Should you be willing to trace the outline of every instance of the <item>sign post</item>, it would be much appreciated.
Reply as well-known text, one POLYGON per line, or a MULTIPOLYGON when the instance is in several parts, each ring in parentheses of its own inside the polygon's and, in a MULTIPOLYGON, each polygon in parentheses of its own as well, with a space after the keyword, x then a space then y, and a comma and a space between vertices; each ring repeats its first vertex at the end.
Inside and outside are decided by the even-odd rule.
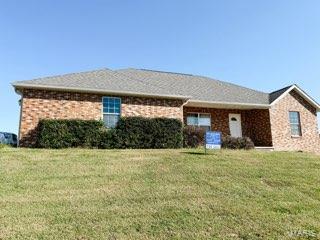
POLYGON ((208 130, 205 134, 205 155, 207 150, 208 149, 221 149, 221 132, 209 131, 208 130))

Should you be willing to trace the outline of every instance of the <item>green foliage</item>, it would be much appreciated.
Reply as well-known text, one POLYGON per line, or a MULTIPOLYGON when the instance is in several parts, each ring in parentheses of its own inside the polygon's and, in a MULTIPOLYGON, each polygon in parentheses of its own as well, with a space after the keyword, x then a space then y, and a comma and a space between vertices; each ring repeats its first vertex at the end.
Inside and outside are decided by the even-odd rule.
MULTIPOLYGON (((201 128, 192 126, 185 126, 183 130, 183 138, 184 136, 183 143, 184 147, 195 148, 200 147, 198 146, 203 146, 204 142, 205 130, 201 128)), ((222 148, 229 149, 243 149, 247 150, 252 149, 254 148, 254 144, 251 139, 247 137, 243 137, 237 138, 229 136, 224 136, 226 137, 222 137, 222 148)))
POLYGON ((100 141, 98 147, 102 149, 117 149, 124 148, 123 139, 123 138, 120 133, 120 132, 115 129, 106 129, 100 133, 100 141))
POLYGON ((102 133, 102 137, 100 147, 103 148, 128 148, 143 149, 152 148, 156 149, 165 148, 178 148, 182 147, 182 122, 176 119, 160 118, 127 117, 120 119, 116 128, 115 129, 111 129, 102 133))
POLYGON ((241 137, 237 138, 229 136, 227 136, 222 138, 222 148, 233 149, 243 149, 247 150, 254 149, 254 144, 250 138, 246 137, 241 137))
POLYGON ((37 146, 41 148, 58 148, 81 147, 94 148, 99 146, 101 132, 104 127, 102 121, 88 120, 40 120, 38 127, 38 133, 37 146))
POLYGON ((160 118, 126 117, 128 118, 121 118, 116 128, 114 129, 105 129, 102 121, 70 120, 41 120, 38 127, 38 147, 43 148, 65 148, 76 147, 99 148, 107 149, 118 148, 178 148, 182 147, 182 122, 176 119, 160 118))
POLYGON ((183 130, 183 143, 184 147, 191 148, 195 148, 203 145, 204 143, 204 139, 205 131, 203 128, 192 126, 185 126, 183 130))

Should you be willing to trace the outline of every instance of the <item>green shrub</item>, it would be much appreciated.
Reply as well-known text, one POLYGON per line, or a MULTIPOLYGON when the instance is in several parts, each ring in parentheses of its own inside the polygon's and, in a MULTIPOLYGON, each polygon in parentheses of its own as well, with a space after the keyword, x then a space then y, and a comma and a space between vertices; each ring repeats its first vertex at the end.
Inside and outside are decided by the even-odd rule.
POLYGON ((117 149, 124 148, 123 139, 120 132, 115 129, 105 129, 105 130, 101 132, 100 139, 100 141, 98 147, 102 149, 117 149))
POLYGON ((156 127, 154 121, 150 119, 139 117, 129 117, 127 118, 121 118, 118 123, 116 129, 117 134, 121 142, 122 148, 153 148, 154 142, 154 136, 156 132, 156 127))
MULTIPOLYGON (((197 148, 195 147, 203 146, 204 144, 205 130, 201 128, 193 126, 185 126, 183 130, 183 143, 184 147, 197 148)), ((254 144, 250 138, 246 137, 241 137, 237 138, 229 136, 226 136, 222 137, 222 146, 220 147, 227 149, 244 149, 248 150, 254 148, 254 144)))
POLYGON ((100 142, 101 134, 103 127, 103 121, 87 120, 40 120, 38 127, 38 133, 37 146, 41 148, 60 148, 79 147, 83 147, 94 148, 99 146, 100 142))
POLYGON ((37 146, 41 148, 65 148, 76 147, 99 148, 107 149, 118 148, 178 148, 182 146, 182 122, 176 119, 157 118, 127 117, 120 119, 116 128, 114 129, 106 129, 101 121, 71 120, 40 120, 38 127, 38 133, 37 146))
POLYGON ((178 148, 182 147, 182 125, 181 121, 177 119, 161 118, 154 118, 132 117, 120 118, 114 134, 113 132, 111 137, 114 141, 114 144, 119 148, 178 148))
POLYGON ((185 126, 183 130, 183 143, 184 147, 197 148, 195 147, 203 146, 204 142, 204 139, 205 131, 203 128, 192 126, 185 126))
POLYGON ((246 137, 239 137, 237 138, 229 136, 225 136, 227 137, 222 137, 222 148, 233 149, 245 149, 247 150, 252 149, 254 148, 254 144, 250 138, 246 137))

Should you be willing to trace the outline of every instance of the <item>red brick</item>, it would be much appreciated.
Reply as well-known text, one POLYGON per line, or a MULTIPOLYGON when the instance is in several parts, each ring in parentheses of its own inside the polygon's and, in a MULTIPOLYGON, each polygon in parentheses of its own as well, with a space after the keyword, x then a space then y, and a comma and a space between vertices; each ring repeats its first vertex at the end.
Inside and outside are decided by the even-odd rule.
POLYGON ((230 135, 229 120, 229 114, 232 113, 237 114, 241 114, 241 119, 243 136, 248 137, 252 139, 256 146, 272 146, 272 142, 270 125, 269 110, 267 109, 249 110, 227 109, 204 108, 194 107, 184 107, 184 122, 186 122, 187 113, 193 113, 191 112, 202 113, 207 113, 211 115, 211 130, 216 131, 221 131, 223 136, 227 136, 230 135))
POLYGON ((296 151, 303 151, 318 152, 320 142, 318 130, 317 115, 316 109, 299 95, 296 91, 292 91, 283 98, 278 101, 270 110, 270 115, 272 130, 273 143, 275 150, 296 151), (289 117, 289 111, 298 111, 300 114, 301 128, 302 132, 302 136, 297 138, 291 136, 291 131, 289 117))
MULTIPOLYGON (((102 120, 102 97, 106 95, 96 94, 51 91, 26 89, 21 92, 23 92, 20 130, 20 146, 30 147, 35 145, 36 139, 36 128, 40 119, 74 119, 97 120, 102 120)), ((182 106, 183 102, 180 100, 145 98, 123 96, 125 97, 121 97, 122 101, 121 112, 122 116, 133 116, 156 117, 168 117, 182 119, 182 106)))

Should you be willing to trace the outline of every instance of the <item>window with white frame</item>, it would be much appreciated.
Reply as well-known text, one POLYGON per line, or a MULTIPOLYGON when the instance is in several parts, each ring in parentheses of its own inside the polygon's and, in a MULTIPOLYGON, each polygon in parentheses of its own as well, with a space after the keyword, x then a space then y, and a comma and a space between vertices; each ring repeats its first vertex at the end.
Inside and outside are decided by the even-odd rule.
POLYGON ((211 118, 210 114, 200 113, 188 113, 187 116, 187 125, 191 126, 195 126, 200 127, 208 131, 211 129, 211 118))
POLYGON ((104 123, 107 128, 114 128, 118 122, 121 112, 121 99, 116 97, 103 97, 102 101, 103 103, 103 119, 104 123))
POLYGON ((294 136, 300 136, 302 135, 301 128, 300 116, 299 112, 291 111, 289 112, 289 116, 291 131, 291 135, 294 136))

